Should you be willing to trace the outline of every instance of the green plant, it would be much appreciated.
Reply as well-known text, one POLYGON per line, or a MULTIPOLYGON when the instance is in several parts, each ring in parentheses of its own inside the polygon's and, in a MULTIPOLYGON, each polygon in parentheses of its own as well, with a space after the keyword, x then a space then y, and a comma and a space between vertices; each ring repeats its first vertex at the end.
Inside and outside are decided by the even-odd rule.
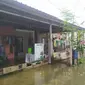
POLYGON ((73 25, 76 24, 77 24, 75 19, 75 15, 69 10, 64 10, 60 13, 62 13, 64 21, 64 31, 71 32, 71 38, 69 39, 71 43, 72 48, 74 48, 79 52, 80 56, 83 56, 85 46, 79 42, 81 42, 82 39, 83 41, 84 36, 83 38, 84 34, 84 30, 79 30, 78 26, 73 25), (76 36, 74 35, 76 32, 77 35, 76 36))
POLYGON ((76 48, 78 51, 80 55, 81 58, 83 56, 84 50, 85 48, 83 43, 80 42, 83 40, 84 36, 84 30, 78 30, 77 33, 77 44, 76 48))
POLYGON ((85 64, 85 57, 80 57, 82 58, 78 59, 78 63, 81 64, 83 64, 81 63, 85 64))

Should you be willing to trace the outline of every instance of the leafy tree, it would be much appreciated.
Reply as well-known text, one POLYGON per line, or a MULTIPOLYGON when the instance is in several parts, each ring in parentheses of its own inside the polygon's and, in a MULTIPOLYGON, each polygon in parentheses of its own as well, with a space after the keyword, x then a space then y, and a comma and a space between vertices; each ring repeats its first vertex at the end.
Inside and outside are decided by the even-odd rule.
POLYGON ((82 56, 84 52, 84 45, 82 45, 80 42, 81 42, 81 40, 83 40, 84 37, 83 36, 84 35, 84 30, 81 30, 81 29, 80 30, 78 26, 76 26, 76 25, 79 25, 76 23, 75 15, 70 10, 67 10, 67 9, 63 10, 63 11, 61 11, 61 13, 64 20, 64 26, 63 26, 63 31, 68 31, 68 32, 71 32, 71 38, 70 41, 71 41, 71 46, 72 46, 72 48, 76 48, 77 51, 80 53, 80 56, 82 56), (77 36, 75 37, 75 35, 74 34, 77 33, 77 36), (75 24, 76 24, 76 25, 75 24))

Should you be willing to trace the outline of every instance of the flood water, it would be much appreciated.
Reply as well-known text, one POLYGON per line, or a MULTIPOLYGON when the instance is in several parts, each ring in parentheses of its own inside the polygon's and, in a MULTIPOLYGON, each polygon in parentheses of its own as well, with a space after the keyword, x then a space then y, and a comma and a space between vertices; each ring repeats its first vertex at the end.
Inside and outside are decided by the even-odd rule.
POLYGON ((83 65, 72 67, 66 67, 65 65, 61 64, 57 65, 57 64, 53 65, 47 65, 39 67, 35 69, 31 69, 29 70, 25 69, 24 71, 16 73, 10 75, 6 75, 6 76, 0 78, 0 85, 85 85, 85 65, 83 65))

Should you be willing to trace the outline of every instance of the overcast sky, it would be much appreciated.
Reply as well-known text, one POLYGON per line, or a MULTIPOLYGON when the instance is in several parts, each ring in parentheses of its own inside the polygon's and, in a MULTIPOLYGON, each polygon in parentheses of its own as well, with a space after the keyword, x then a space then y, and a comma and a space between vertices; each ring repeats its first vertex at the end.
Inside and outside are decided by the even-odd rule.
MULTIPOLYGON (((59 18, 62 19, 61 15, 60 11, 61 12, 60 10, 65 9, 72 10, 70 11, 76 15, 76 19, 79 25, 82 21, 85 21, 85 0, 16 0, 18 1, 28 5, 29 6, 30 6, 37 9, 49 14, 50 14, 59 18)), ((85 23, 81 26, 85 27, 85 23)))

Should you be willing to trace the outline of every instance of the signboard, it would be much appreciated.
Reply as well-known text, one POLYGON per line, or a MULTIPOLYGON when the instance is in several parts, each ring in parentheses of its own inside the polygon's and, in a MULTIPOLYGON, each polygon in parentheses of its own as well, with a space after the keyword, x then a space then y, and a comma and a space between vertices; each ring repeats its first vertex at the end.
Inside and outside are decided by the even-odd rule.
POLYGON ((42 43, 36 43, 34 47, 35 47, 35 51, 34 49, 35 53, 35 61, 38 60, 42 59, 41 58, 44 54, 44 44, 42 43))

